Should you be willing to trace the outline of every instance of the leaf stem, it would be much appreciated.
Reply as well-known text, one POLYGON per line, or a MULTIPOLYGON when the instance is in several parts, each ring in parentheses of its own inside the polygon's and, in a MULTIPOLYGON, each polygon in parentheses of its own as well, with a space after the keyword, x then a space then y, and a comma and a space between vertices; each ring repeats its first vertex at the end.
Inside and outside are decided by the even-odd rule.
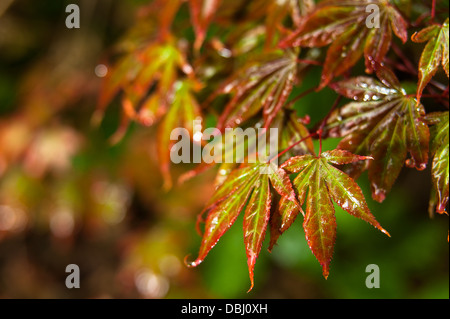
MULTIPOLYGON (((422 94, 421 97, 424 98, 437 98, 441 99, 445 97, 449 98, 448 97, 448 95, 444 94, 422 94)), ((416 95, 417 94, 414 93, 406 95, 408 97, 415 97, 416 95)))
POLYGON ((299 63, 302 63, 312 65, 322 66, 324 64, 318 61, 306 59, 297 59, 295 60, 299 63))
POLYGON ((325 125, 332 113, 336 108, 340 102, 342 98, 342 95, 338 95, 334 103, 330 109, 327 114, 322 121, 317 132, 316 132, 319 137, 319 157, 321 156, 322 152, 322 140, 323 130, 325 126, 325 125))
POLYGON ((331 114, 335 109, 339 103, 343 96, 339 95, 336 99, 333 105, 326 116, 325 117, 322 121, 319 127, 316 131, 309 134, 308 136, 304 137, 298 141, 288 147, 279 153, 268 162, 272 162, 274 159, 278 158, 287 152, 294 147, 307 139, 316 136, 320 137, 319 138, 319 156, 318 154, 319 158, 322 152, 322 139, 323 129, 328 119, 331 114))
POLYGON ((279 153, 270 160, 269 163, 273 161, 274 159, 278 158, 287 152, 294 147, 307 139, 312 137, 318 134, 316 133, 318 132, 315 132, 311 133, 305 137, 304 137, 288 147, 279 153))
POLYGON ((432 0, 431 14, 431 18, 430 22, 432 23, 434 21, 436 10, 436 0, 432 0))
MULTIPOLYGON (((293 104, 294 104, 299 100, 310 93, 315 91, 316 89, 317 88, 313 87, 309 89, 308 89, 289 101, 285 104, 284 108, 289 109, 291 108, 293 104)), ((272 123, 271 123, 274 118, 273 116, 271 119, 271 120, 266 122, 264 126, 264 128, 268 129, 272 123)))
POLYGON ((293 100, 288 101, 285 107, 285 108, 289 108, 299 100, 305 96, 315 91, 316 89, 316 87, 312 87, 301 93, 297 96, 292 99, 293 100))

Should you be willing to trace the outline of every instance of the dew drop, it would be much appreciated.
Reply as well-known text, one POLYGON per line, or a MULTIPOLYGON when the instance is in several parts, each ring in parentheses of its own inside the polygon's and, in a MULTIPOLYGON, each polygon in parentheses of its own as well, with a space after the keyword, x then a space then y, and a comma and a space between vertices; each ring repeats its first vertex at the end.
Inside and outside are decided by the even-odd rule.
POLYGON ((107 66, 103 64, 100 64, 96 66, 94 71, 96 75, 97 76, 101 78, 105 77, 107 75, 108 71, 108 70, 107 66))
POLYGON ((372 185, 374 188, 373 195, 373 199, 380 203, 383 202, 386 196, 386 192, 384 190, 377 188, 376 187, 373 183, 372 185))
POLYGON ((232 54, 231 50, 230 50, 226 48, 221 48, 223 49, 219 50, 219 55, 220 55, 225 58, 229 58, 233 55, 232 54))
POLYGON ((426 163, 422 163, 419 165, 420 166, 416 168, 420 171, 421 171, 426 169, 427 165, 426 163))

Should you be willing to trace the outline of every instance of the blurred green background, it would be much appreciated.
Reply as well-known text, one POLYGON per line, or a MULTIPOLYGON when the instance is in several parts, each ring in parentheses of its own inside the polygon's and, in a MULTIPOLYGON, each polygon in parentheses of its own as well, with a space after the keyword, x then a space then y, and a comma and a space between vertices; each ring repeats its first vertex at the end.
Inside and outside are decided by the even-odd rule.
MULTIPOLYGON (((186 268, 182 260, 188 255, 195 256, 201 239, 194 229, 196 216, 213 192, 214 169, 207 172, 168 192, 164 192, 156 158, 155 129, 132 124, 122 141, 112 146, 108 141, 120 122, 120 103, 112 103, 100 127, 91 126, 91 117, 95 109, 101 80, 95 73, 96 66, 108 58, 108 51, 133 23, 138 7, 148 1, 61 1, 1 0, 0 5, 0 298, 449 298, 448 216, 428 216, 428 203, 431 186, 429 169, 421 172, 405 168, 387 199, 381 205, 371 199, 369 182, 365 173, 358 180, 372 212, 383 227, 389 231, 391 238, 336 207, 338 231, 330 275, 326 281, 322 276, 321 268, 306 244, 300 218, 279 240, 271 254, 264 246, 255 268, 255 289, 246 294, 250 285, 243 241, 242 216, 223 237, 201 265, 193 269, 186 268), (82 12, 81 29, 65 29, 65 6, 70 3, 79 3, 82 12), (79 265, 81 272, 81 289, 67 289, 65 267, 73 263, 79 265), (380 267, 380 289, 368 289, 365 284, 369 263, 380 267)), ((312 125, 318 122, 334 102, 337 94, 327 89, 307 96, 296 104, 298 115, 310 115, 312 125)), ((293 96, 318 84, 321 68, 314 68, 301 86, 293 92, 293 96)), ((338 141, 332 139, 324 141, 324 150, 335 147, 338 141)), ((174 176, 186 171, 187 167, 173 166, 174 176)), ((188 12, 183 6, 178 18, 184 20, 188 12)), ((185 36, 192 36, 192 29, 186 28, 185 36)))

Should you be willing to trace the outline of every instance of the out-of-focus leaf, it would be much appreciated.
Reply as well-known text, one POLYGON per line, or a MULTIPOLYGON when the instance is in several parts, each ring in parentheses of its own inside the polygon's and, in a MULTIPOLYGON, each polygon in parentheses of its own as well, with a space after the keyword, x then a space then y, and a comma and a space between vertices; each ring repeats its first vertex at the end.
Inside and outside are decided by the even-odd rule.
POLYGON ((297 50, 287 50, 283 52, 277 52, 262 61, 254 62, 240 70, 218 90, 215 94, 227 94, 231 93, 234 95, 226 106, 224 111, 220 117, 218 125, 220 129, 237 126, 262 110, 265 125, 269 124, 284 105, 293 87, 297 72, 297 50))
POLYGON ((100 120, 104 111, 115 96, 122 90, 122 106, 126 115, 131 119, 136 120, 144 125, 153 125, 167 110, 167 102, 169 98, 168 94, 172 91, 172 87, 177 79, 179 70, 185 71, 189 75, 192 71, 184 56, 176 46, 173 39, 169 39, 166 43, 152 42, 140 50, 136 50, 122 57, 117 64, 112 67, 105 78, 99 97, 98 108, 95 117, 96 122, 100 120))
POLYGON ((369 163, 355 163, 348 167, 348 173, 355 178, 365 169, 369 169, 369 178, 371 182, 372 195, 375 200, 382 202, 394 183, 402 168, 409 151, 411 158, 406 161, 407 166, 421 170, 425 169, 428 159, 429 130, 427 125, 419 119, 426 114, 423 105, 417 102, 415 98, 409 97, 399 85, 393 73, 388 68, 383 68, 376 73, 383 83, 371 78, 363 76, 337 82, 331 86, 338 93, 356 101, 348 104, 333 112, 327 122, 326 130, 329 136, 338 137, 343 137, 338 147, 357 154, 373 156, 374 160, 369 163))
POLYGON ((118 93, 122 92, 121 100, 123 111, 122 120, 118 130, 111 139, 112 143, 119 141, 126 132, 130 120, 134 120, 146 126, 152 125, 157 121, 163 118, 158 129, 158 139, 157 148, 161 171, 163 175, 165 190, 172 186, 170 171, 170 148, 173 143, 170 139, 171 130, 180 127, 187 129, 191 137, 193 121, 200 116, 200 109, 192 92, 198 89, 201 85, 192 77, 192 69, 186 62, 186 58, 175 44, 175 39, 167 37, 165 43, 153 42, 124 56, 110 71, 104 81, 100 95, 97 112, 94 116, 94 120, 98 121, 102 116, 105 109, 112 100, 118 93), (182 80, 178 80, 180 70, 188 76, 182 80))
POLYGON ((189 3, 191 15, 191 19, 196 35, 196 39, 194 45, 194 49, 199 50, 202 45, 206 35, 206 32, 210 23, 222 0, 189 0, 189 3))
MULTIPOLYGON (((306 200, 306 211, 303 226, 309 247, 321 265, 325 279, 329 274, 329 267, 333 252, 336 234, 336 227, 335 212, 332 200, 350 214, 369 223, 389 236, 387 232, 380 225, 370 211, 361 190, 354 180, 331 164, 341 165, 370 159, 369 157, 356 155, 344 150, 337 149, 322 153, 321 156, 306 155, 294 157, 282 164, 281 168, 290 173, 299 173, 293 182, 298 195, 298 200, 302 206, 306 200)), ((291 225, 298 211, 287 211, 282 212, 282 226, 281 232, 291 225)))
POLYGON ((449 112, 437 112, 428 114, 425 118, 425 120, 428 124, 432 125, 431 130, 432 141, 431 142, 430 153, 433 155, 432 170, 433 193, 430 202, 430 214, 434 209, 439 213, 446 213, 446 208, 449 198, 449 112))
POLYGON ((265 22, 266 36, 266 49, 274 46, 275 39, 278 40, 276 37, 277 33, 286 17, 290 15, 295 25, 298 27, 302 21, 302 17, 312 11, 314 7, 314 1, 310 0, 292 1, 288 0, 284 1, 272 0, 267 6, 267 14, 265 22))
POLYGON ((418 43, 428 41, 424 48, 421 55, 418 68, 419 70, 419 78, 417 90, 417 100, 420 100, 423 90, 428 83, 436 73, 440 64, 442 64, 444 70, 448 78, 449 74, 449 21, 448 17, 442 25, 432 25, 425 28, 420 31, 413 34, 411 40, 418 43))
POLYGON ((389 49, 393 32, 405 43, 407 39, 407 24, 396 8, 387 1, 381 0, 372 1, 364 0, 350 0, 346 1, 329 0, 320 2, 312 13, 305 17, 305 20, 296 31, 280 43, 280 47, 319 47, 331 44, 327 52, 319 90, 324 87, 335 77, 341 75, 354 65, 364 54, 367 73, 373 71, 371 59, 381 63, 389 49))
POLYGON ((170 30, 174 19, 178 11, 180 6, 184 1, 182 0, 155 0, 144 6, 140 7, 138 17, 141 19, 135 27, 135 32, 140 33, 145 32, 145 24, 149 22, 156 22, 157 26, 157 38, 163 42, 167 40, 171 33, 170 30))
POLYGON ((230 228, 249 199, 244 215, 244 238, 251 284, 250 291, 254 285, 253 272, 256 260, 261 250, 270 216, 272 197, 269 182, 280 195, 296 202, 295 194, 287 174, 273 163, 256 163, 233 171, 222 185, 216 190, 212 200, 206 205, 207 215, 205 222, 205 228, 198 256, 196 260, 187 265, 197 267, 226 231, 230 228))
POLYGON ((180 127, 186 129, 189 133, 191 139, 193 136, 193 126, 194 120, 201 118, 200 108, 194 96, 192 95, 193 83, 188 80, 176 82, 174 86, 173 99, 169 110, 163 119, 161 124, 158 129, 158 140, 157 147, 160 167, 164 180, 164 188, 169 189, 172 185, 170 170, 170 154, 174 141, 170 140, 172 131, 180 127))

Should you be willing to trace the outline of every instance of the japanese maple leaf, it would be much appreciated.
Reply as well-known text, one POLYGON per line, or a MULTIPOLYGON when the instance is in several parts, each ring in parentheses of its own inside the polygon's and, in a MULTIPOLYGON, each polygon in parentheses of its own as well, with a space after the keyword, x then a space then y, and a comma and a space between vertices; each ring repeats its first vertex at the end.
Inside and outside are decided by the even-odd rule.
POLYGON ((418 43, 428 41, 424 48, 421 55, 418 68, 419 70, 419 77, 417 91, 417 100, 419 101, 425 87, 438 70, 440 64, 442 64, 444 70, 449 78, 449 20, 448 17, 442 25, 432 25, 425 28, 418 32, 414 33, 411 40, 418 43))
POLYGON ((369 72, 373 71, 370 59, 375 60, 381 63, 389 49, 392 38, 392 30, 403 42, 407 42, 407 23, 396 8, 388 0, 347 0, 343 1, 327 0, 319 3, 313 12, 306 16, 304 21, 296 31, 280 43, 281 48, 292 47, 319 47, 330 45, 327 51, 319 89, 325 87, 335 77, 341 75, 358 62, 364 54, 366 69, 369 72))
POLYGON ((191 20, 195 30, 196 38, 194 45, 195 50, 199 50, 202 45, 206 35, 206 32, 210 23, 222 0, 189 0, 189 4, 191 16, 191 20))
POLYGON ((430 203, 430 210, 432 211, 436 206, 436 212, 441 213, 445 213, 449 198, 449 111, 445 112, 438 112, 427 114, 425 118, 425 122, 432 126, 431 131, 432 140, 431 143, 430 152, 433 156, 432 167, 432 178, 433 188, 430 203))
POLYGON ((254 62, 240 70, 218 90, 215 94, 234 94, 230 101, 226 106, 219 120, 218 126, 220 130, 227 127, 235 127, 239 125, 250 118, 261 110, 263 115, 265 128, 266 128, 283 106, 292 90, 297 73, 297 50, 287 50, 283 52, 278 51, 274 54, 269 54, 264 57, 263 61, 254 62))
POLYGON ((279 31, 286 16, 289 14, 295 26, 299 26, 303 21, 302 17, 312 11, 315 5, 314 0, 291 1, 287 1, 271 0, 267 5, 267 12, 265 20, 265 26, 266 48, 273 47, 271 46, 276 45, 274 39, 278 41, 277 32, 279 31))
POLYGON ((173 39, 169 39, 166 43, 153 42, 140 49, 125 55, 111 68, 104 80, 99 97, 98 108, 96 116, 101 117, 104 111, 114 98, 121 92, 122 106, 126 115, 131 119, 136 120, 145 125, 153 125, 167 110, 168 95, 172 90, 172 86, 176 82, 179 70, 183 70, 186 74, 191 74, 192 68, 187 64, 184 56, 176 46, 173 39))
POLYGON ((172 100, 170 102, 170 107, 163 119, 158 128, 158 138, 157 147, 160 169, 164 179, 164 189, 169 189, 172 185, 170 170, 170 153, 179 151, 171 148, 175 141, 171 140, 171 135, 174 130, 181 128, 185 129, 189 135, 189 138, 192 140, 194 132, 194 121, 202 118, 201 117, 200 108, 195 97, 193 96, 193 92, 195 89, 196 83, 189 80, 182 81, 179 81, 174 84, 172 100))
POLYGON ((206 144, 202 151, 203 153, 212 155, 208 162, 204 161, 195 168, 181 175, 178 181, 180 184, 194 177, 217 164, 220 163, 217 175, 216 174, 215 185, 220 185, 225 180, 232 170, 238 167, 242 162, 249 162, 249 158, 259 157, 259 147, 260 139, 264 137, 266 141, 270 144, 272 129, 275 129, 278 139, 278 148, 277 153, 289 148, 289 151, 282 157, 289 156, 302 155, 308 153, 314 153, 314 146, 308 130, 304 124, 302 119, 297 117, 294 110, 284 109, 277 114, 268 130, 261 129, 264 120, 257 123, 255 127, 248 128, 253 129, 258 133, 239 137, 232 134, 226 134, 219 135, 220 131, 218 129, 214 129, 218 135, 206 144), (300 144, 296 142, 303 140, 300 144), (296 145, 291 148, 294 143, 296 145))
POLYGON ((288 176, 283 170, 272 163, 257 163, 232 171, 226 180, 216 191, 206 206, 202 214, 207 212, 203 236, 198 256, 195 261, 188 263, 188 266, 198 266, 226 231, 231 227, 246 204, 243 226, 244 230, 244 240, 251 283, 250 291, 254 284, 253 273, 255 264, 264 240, 272 203, 271 190, 269 184, 283 197, 287 197, 291 201, 296 202, 295 194, 288 176))
POLYGON ((406 160, 407 166, 421 170, 425 169, 428 160, 429 128, 420 118, 426 114, 423 105, 417 102, 415 98, 407 95, 392 72, 380 65, 377 69, 377 75, 380 81, 364 76, 360 76, 335 83, 331 86, 338 93, 356 101, 347 104, 334 112, 328 119, 326 129, 331 137, 344 137, 337 147, 357 154, 373 156, 374 160, 369 163, 354 163, 350 166, 348 171, 352 177, 356 178, 361 172, 368 168, 372 191, 372 195, 375 200, 382 202, 397 178, 406 160), (410 159, 406 159, 408 151, 411 156, 410 159))
POLYGON ((193 92, 199 89, 200 85, 194 78, 191 67, 187 64, 185 55, 175 46, 175 39, 167 35, 164 43, 156 41, 125 55, 112 67, 105 79, 100 93, 97 112, 94 117, 98 122, 106 108, 117 95, 121 93, 121 102, 123 110, 122 120, 119 128, 111 139, 114 143, 119 141, 126 132, 130 120, 134 120, 145 126, 150 126, 159 121, 157 150, 160 167, 164 182, 164 188, 168 190, 172 186, 170 171, 170 150, 173 143, 170 139, 170 134, 173 129, 181 127, 187 129, 192 138, 192 127, 194 119, 200 116, 200 110, 193 92), (178 79, 181 70, 188 76, 178 79))
MULTIPOLYGON (((336 235, 336 222, 333 201, 350 214, 369 223, 389 236, 388 232, 382 228, 370 211, 361 190, 354 180, 333 165, 341 165, 370 159, 370 157, 355 155, 347 151, 338 149, 322 153, 320 156, 306 155, 291 158, 280 166, 288 173, 299 173, 292 183, 297 192, 300 205, 306 204, 306 209, 303 226, 309 247, 321 265, 324 277, 327 278, 329 274, 329 267, 333 252, 336 235)), ((282 232, 291 225, 299 210, 285 210, 280 212, 282 216, 282 232)))

